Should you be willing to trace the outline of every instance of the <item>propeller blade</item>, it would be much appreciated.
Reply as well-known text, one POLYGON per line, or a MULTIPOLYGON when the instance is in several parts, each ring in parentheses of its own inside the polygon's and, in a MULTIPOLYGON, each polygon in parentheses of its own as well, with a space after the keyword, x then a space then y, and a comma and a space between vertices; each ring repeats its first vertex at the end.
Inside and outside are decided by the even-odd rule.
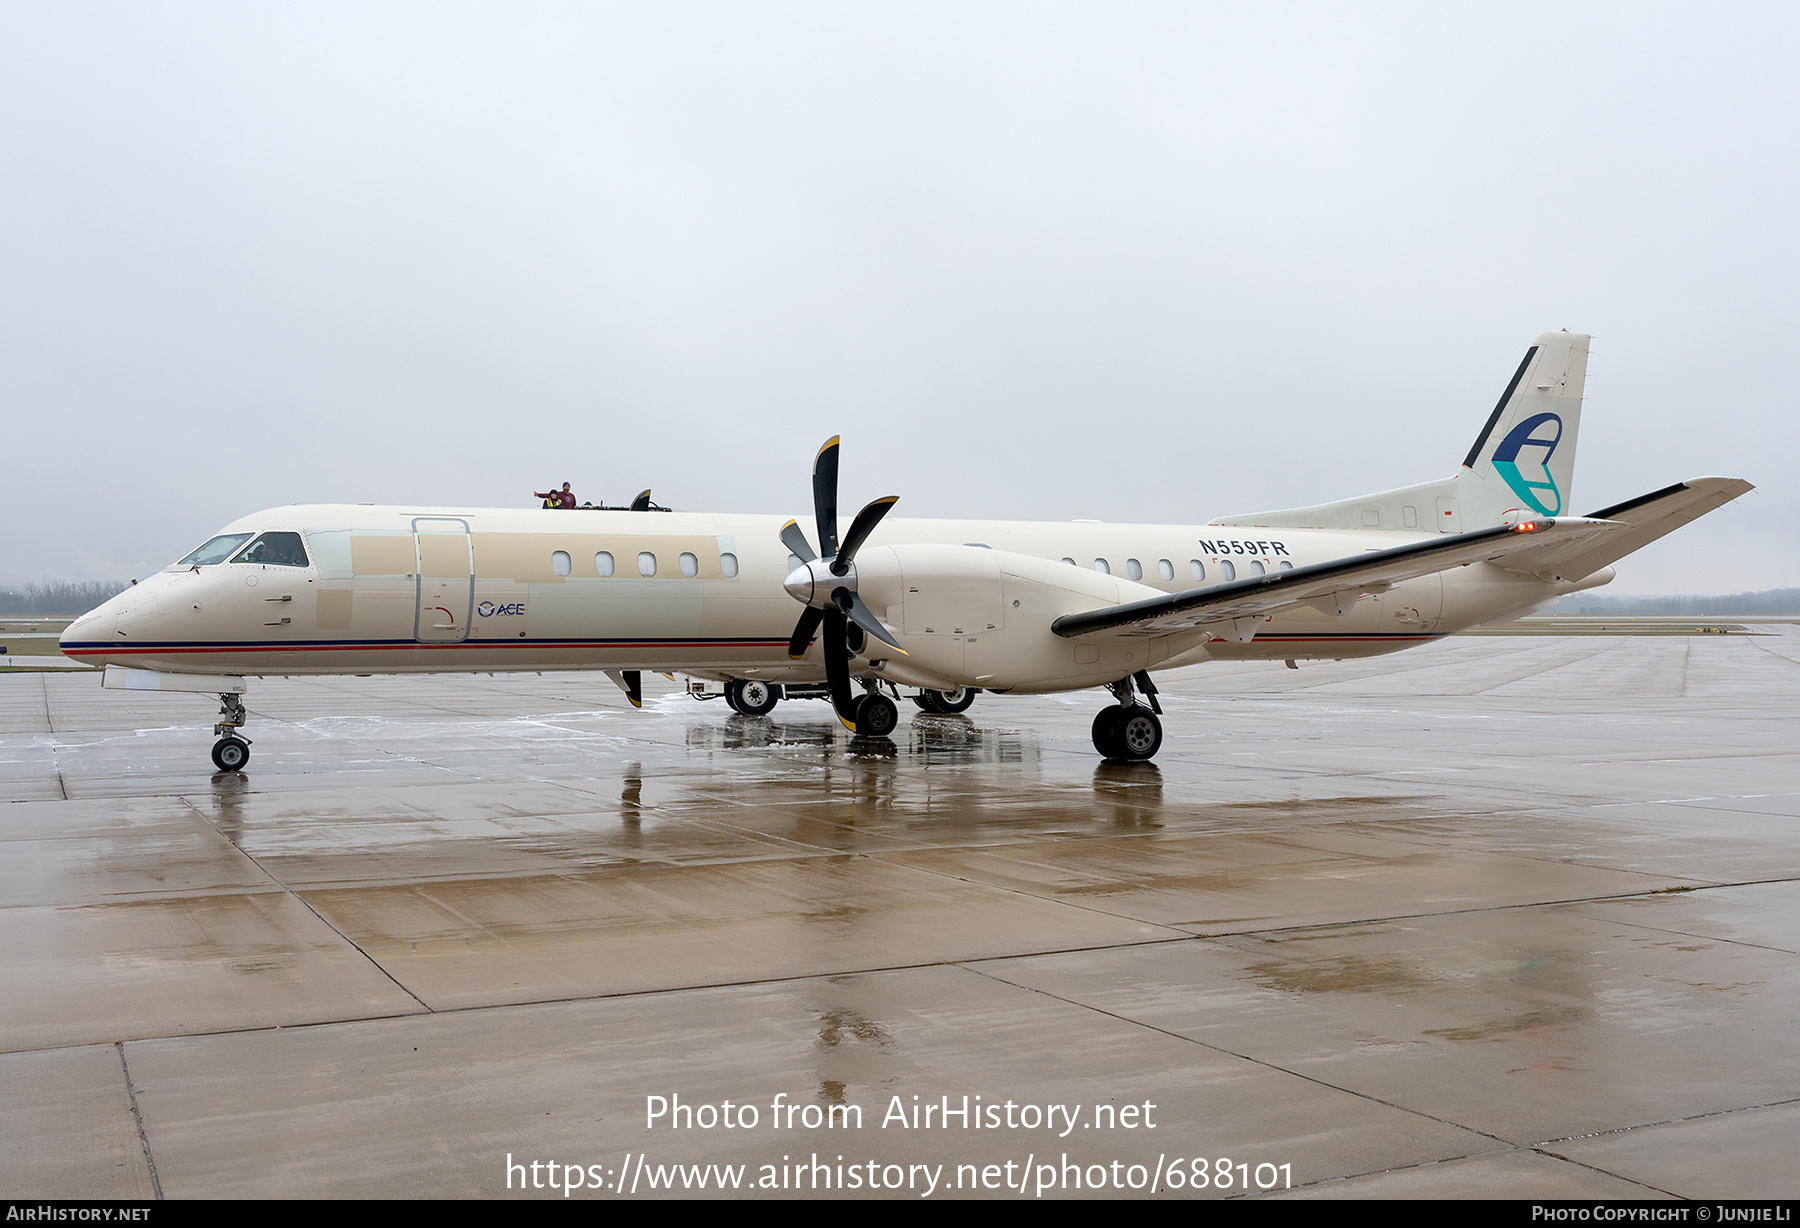
POLYGON ((790 639, 788 653, 791 659, 797 660, 804 657, 821 621, 825 615, 825 610, 809 606, 804 609, 790 639))
POLYGON ((827 669, 827 676, 833 707, 842 722, 854 732, 856 728, 852 687, 849 671, 849 650, 846 642, 847 630, 847 617, 834 606, 823 610, 825 634, 823 643, 827 669))
POLYGON ((907 655, 905 650, 898 644, 857 594, 838 590, 838 601, 845 614, 859 625, 864 631, 885 643, 903 655, 907 655))
POLYGON ((603 673, 624 691, 633 708, 642 708, 641 670, 607 670, 603 673))
POLYGON ((817 557, 813 552, 809 543, 795 520, 789 520, 780 531, 780 538, 792 554, 801 559, 802 563, 815 561, 817 557))
POLYGON ((839 436, 834 435, 821 449, 816 458, 813 476, 813 492, 821 558, 832 558, 838 553, 837 508, 839 450, 839 436))
POLYGON ((865 540, 898 500, 898 496, 888 496, 871 502, 858 513, 839 547, 833 568, 834 574, 842 575, 865 540))

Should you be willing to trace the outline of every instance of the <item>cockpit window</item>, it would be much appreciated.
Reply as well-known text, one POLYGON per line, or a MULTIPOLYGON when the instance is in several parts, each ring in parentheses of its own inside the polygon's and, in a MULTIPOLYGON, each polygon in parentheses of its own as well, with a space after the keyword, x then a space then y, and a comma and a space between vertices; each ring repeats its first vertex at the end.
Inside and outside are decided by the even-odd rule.
POLYGON ((221 534, 212 538, 178 562, 176 566, 210 565, 220 563, 226 559, 252 536, 250 533, 221 534))
POLYGON ((232 562, 280 566, 305 567, 309 564, 300 534, 291 532, 269 532, 263 534, 234 558, 232 562))

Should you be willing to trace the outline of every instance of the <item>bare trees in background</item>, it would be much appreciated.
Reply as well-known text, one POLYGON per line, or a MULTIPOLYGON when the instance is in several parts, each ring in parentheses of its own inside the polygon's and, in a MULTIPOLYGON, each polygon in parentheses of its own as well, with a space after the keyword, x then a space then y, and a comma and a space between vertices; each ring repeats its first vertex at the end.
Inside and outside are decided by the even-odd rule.
POLYGON ((119 581, 69 582, 47 581, 41 584, 29 584, 21 586, 0 586, 0 615, 38 615, 42 616, 77 615, 87 612, 128 587, 127 583, 119 581))

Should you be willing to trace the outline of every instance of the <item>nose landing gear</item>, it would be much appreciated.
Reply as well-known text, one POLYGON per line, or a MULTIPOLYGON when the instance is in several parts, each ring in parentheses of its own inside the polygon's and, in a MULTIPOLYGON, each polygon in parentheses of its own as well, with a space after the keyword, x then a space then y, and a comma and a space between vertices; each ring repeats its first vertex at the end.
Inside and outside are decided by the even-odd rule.
POLYGON ((248 721, 240 696, 234 693, 223 693, 221 699, 220 720, 215 724, 214 731, 219 738, 212 749, 212 758, 218 770, 228 772, 241 771, 248 761, 250 741, 237 735, 236 731, 248 721))

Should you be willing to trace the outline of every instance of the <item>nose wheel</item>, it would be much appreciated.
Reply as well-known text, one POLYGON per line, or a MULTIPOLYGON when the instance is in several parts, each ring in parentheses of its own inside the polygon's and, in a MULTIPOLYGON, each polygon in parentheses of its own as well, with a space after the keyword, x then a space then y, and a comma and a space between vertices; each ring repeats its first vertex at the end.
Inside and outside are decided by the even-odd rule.
POLYGON ((242 771, 250 756, 249 741, 237 735, 236 731, 248 720, 240 695, 233 693, 222 693, 219 721, 215 725, 214 732, 219 738, 212 749, 212 759, 217 769, 224 772, 242 771))

